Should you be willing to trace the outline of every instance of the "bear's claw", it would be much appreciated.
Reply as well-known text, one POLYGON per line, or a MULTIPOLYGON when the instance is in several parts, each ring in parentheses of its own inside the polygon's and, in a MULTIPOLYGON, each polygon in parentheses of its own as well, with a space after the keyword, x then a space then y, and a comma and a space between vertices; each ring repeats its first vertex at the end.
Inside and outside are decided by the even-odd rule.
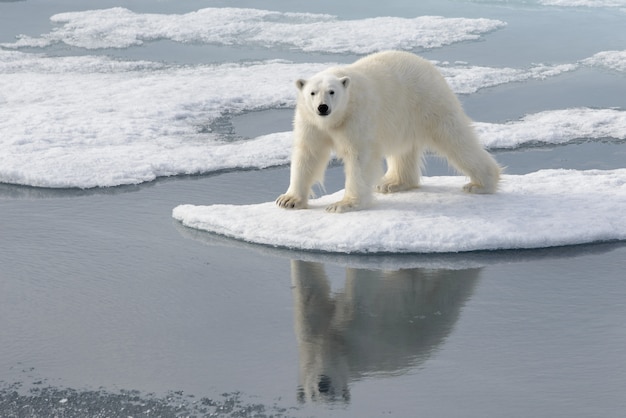
POLYGON ((276 199, 276 203, 279 207, 287 209, 303 209, 307 207, 306 203, 305 203, 300 199, 294 196, 283 194, 276 199))

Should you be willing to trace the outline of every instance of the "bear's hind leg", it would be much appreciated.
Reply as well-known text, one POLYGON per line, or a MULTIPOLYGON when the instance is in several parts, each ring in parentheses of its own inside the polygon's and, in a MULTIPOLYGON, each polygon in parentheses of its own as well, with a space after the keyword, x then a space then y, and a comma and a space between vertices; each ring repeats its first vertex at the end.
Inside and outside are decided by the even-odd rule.
POLYGON ((387 171, 376 187, 377 191, 381 193, 391 193, 409 190, 419 187, 422 166, 423 164, 423 154, 421 148, 415 147, 410 151, 397 156, 395 155, 386 157, 387 171))
POLYGON ((502 169, 491 155, 485 150, 473 131, 469 121, 457 121, 440 126, 439 134, 434 139, 433 146, 439 154, 447 158, 448 162, 462 173, 470 177, 470 182, 463 186, 463 191, 479 194, 490 194, 496 192, 502 169))

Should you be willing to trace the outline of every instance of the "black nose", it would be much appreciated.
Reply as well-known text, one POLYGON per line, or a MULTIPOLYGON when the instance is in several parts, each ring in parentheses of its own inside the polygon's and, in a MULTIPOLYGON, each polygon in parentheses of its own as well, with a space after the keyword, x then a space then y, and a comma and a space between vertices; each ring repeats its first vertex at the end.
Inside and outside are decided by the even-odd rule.
POLYGON ((320 115, 324 115, 328 114, 329 107, 327 106, 329 105, 321 104, 318 107, 318 111, 320 115))

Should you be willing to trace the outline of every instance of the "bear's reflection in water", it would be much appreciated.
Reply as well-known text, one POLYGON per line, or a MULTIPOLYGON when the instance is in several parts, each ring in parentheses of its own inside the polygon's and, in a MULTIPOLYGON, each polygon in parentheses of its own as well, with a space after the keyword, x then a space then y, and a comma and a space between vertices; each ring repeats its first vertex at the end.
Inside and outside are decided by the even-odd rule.
POLYGON ((298 401, 349 402, 349 383, 368 375, 397 375, 417 366, 439 348, 454 327, 464 304, 471 294, 480 272, 479 268, 460 270, 438 270, 419 268, 388 272, 350 268, 346 269, 345 289, 333 294, 323 264, 292 259, 291 266, 295 313, 295 330, 298 342, 300 371, 298 393, 298 401))

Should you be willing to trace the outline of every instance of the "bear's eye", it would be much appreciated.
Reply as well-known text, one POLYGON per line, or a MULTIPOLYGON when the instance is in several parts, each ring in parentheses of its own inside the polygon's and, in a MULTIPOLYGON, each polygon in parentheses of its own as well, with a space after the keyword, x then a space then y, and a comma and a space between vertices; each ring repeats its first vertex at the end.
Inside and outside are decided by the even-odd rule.
POLYGON ((315 92, 311 92, 310 94, 311 96, 315 96, 315 92))
POLYGON ((334 95, 335 94, 334 90, 330 90, 329 93, 330 95, 334 95))

